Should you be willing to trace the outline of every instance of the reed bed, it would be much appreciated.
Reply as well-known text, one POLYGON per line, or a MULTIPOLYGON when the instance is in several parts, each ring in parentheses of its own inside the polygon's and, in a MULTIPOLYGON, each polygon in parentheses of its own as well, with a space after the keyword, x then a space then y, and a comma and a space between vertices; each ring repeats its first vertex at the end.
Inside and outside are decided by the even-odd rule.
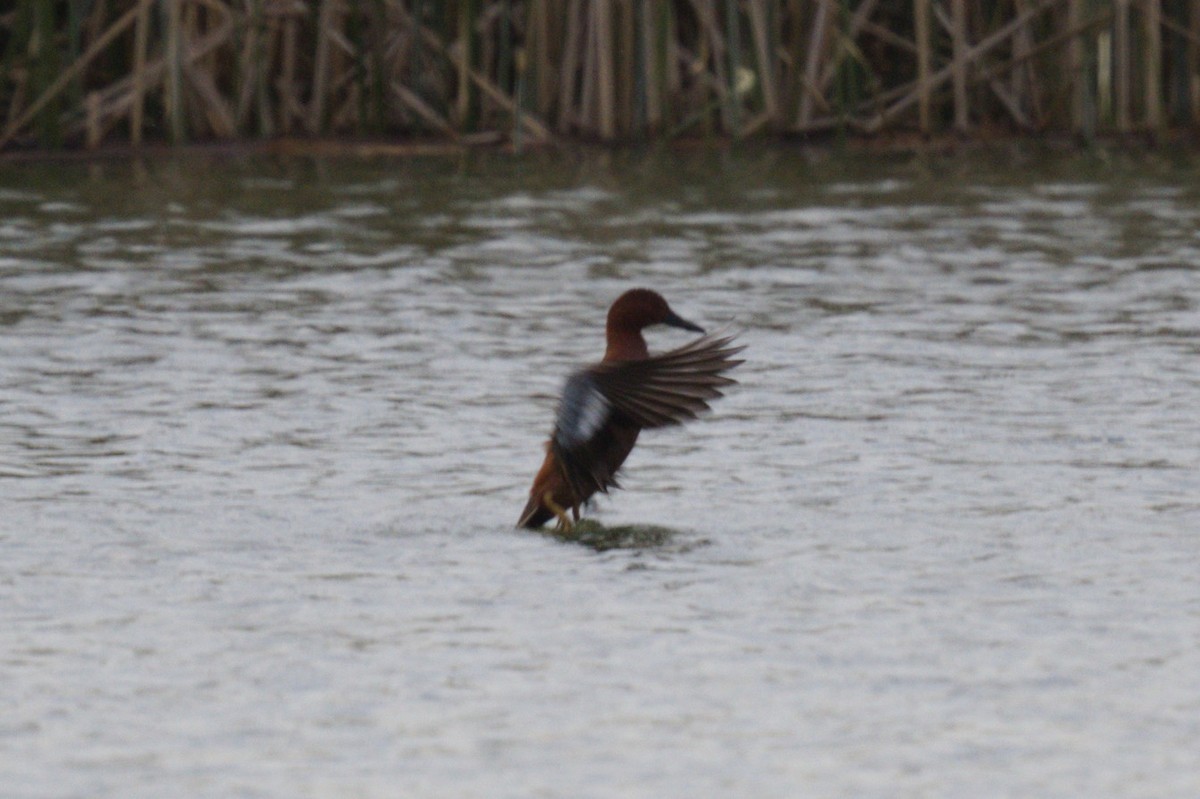
POLYGON ((541 144, 567 139, 626 141, 713 135, 731 137, 844 134, 1019 132, 1152 133, 1200 126, 1200 0, 312 0, 22 0, 0 15, 0 148, 278 137, 433 137, 463 143, 541 144))

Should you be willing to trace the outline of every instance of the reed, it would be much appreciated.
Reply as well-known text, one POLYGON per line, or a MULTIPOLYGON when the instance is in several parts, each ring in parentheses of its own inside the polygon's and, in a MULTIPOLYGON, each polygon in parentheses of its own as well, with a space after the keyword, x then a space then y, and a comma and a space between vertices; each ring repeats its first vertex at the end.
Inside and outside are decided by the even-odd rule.
POLYGON ((965 133, 969 125, 969 115, 967 89, 968 71, 971 65, 966 55, 967 49, 967 9, 965 0, 952 0, 952 19, 948 25, 951 34, 953 46, 952 68, 954 107, 954 127, 960 133, 965 133))
POLYGON ((821 135, 840 130, 869 135, 997 130, 1148 135, 1200 127, 1200 0, 102 0, 23 0, 0 14, 0 149, 288 136, 438 137, 460 142, 544 144, 568 138, 613 142, 688 135, 821 135))
POLYGON ((1144 115, 1146 129, 1155 134, 1159 134, 1164 118, 1164 111, 1162 103, 1161 76, 1163 65, 1161 11, 1160 0, 1144 0, 1142 16, 1143 26, 1144 76, 1143 82, 1145 102, 1144 115))
POLYGON ((930 20, 931 14, 930 0, 914 0, 914 24, 916 36, 917 63, 918 121, 920 131, 928 135, 932 130, 931 108, 932 104, 932 92, 930 84, 931 66, 932 61, 931 26, 930 20))
POLYGON ((1174 83, 1181 98, 1181 106, 1190 108, 1191 112, 1189 122, 1193 125, 1200 125, 1200 2, 1191 2, 1187 19, 1189 24, 1186 30, 1180 29, 1181 37, 1186 40, 1186 60, 1183 66, 1182 75, 1176 73, 1174 83))

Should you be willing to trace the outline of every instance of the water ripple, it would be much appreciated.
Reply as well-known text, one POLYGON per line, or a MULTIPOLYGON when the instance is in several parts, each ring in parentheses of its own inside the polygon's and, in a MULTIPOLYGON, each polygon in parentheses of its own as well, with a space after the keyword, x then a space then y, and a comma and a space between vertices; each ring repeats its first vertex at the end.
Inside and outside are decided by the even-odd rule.
MULTIPOLYGON (((717 159, 697 155, 456 163, 315 162, 20 166, 0 194, 0 542, 5 547, 0 678, 14 700, 0 728, 0 782, 32 795, 230 795, 253 785, 263 794, 594 795, 597 772, 616 795, 779 795, 956 795, 986 784, 1011 795, 1187 795, 1195 792, 1197 621, 1200 435, 1195 424, 1200 293, 1193 275, 1200 215, 1188 171, 1048 162, 1027 173, 1000 164, 814 160, 748 152, 717 159), (563 376, 602 353, 603 318, 610 300, 634 283, 659 287, 682 315, 713 327, 733 321, 748 349, 737 387, 697 424, 644 434, 620 491, 593 510, 610 528, 657 531, 599 551, 509 530, 539 461, 563 376)), ((652 331, 653 350, 685 342, 679 331, 652 331)))

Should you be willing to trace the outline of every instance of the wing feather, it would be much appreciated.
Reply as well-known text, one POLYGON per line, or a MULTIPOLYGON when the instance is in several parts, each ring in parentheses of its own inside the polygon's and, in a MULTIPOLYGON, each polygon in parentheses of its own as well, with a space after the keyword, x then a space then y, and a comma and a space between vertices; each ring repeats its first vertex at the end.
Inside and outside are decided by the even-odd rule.
POLYGON ((614 410, 619 411, 641 427, 654 428, 682 423, 709 409, 709 401, 723 396, 721 389, 737 382, 723 374, 743 362, 732 358, 745 348, 732 345, 733 335, 718 333, 702 337, 677 349, 641 360, 605 362, 585 370, 593 376, 598 390, 603 393, 614 410))
POLYGON ((605 492, 618 484, 604 456, 613 424, 633 425, 640 428, 659 428, 683 423, 708 410, 710 401, 723 396, 722 389, 738 382, 723 373, 744 362, 733 358, 745 347, 732 345, 733 335, 718 333, 700 338, 674 350, 642 360, 602 362, 575 373, 567 380, 562 393, 550 446, 566 480, 577 497, 586 497, 597 491, 605 492))

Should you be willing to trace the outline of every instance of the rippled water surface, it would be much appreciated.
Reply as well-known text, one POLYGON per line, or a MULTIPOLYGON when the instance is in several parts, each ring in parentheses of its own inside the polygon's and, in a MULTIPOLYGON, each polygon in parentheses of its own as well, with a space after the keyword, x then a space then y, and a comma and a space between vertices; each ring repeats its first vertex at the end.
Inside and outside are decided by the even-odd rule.
MULTIPOLYGON (((6 797, 354 797, 979 796, 1196 797, 1200 790, 1200 167, 1188 159, 1000 156, 939 159, 751 152, 318 161, 196 156, 143 163, 3 165, 0 174, 0 793, 6 797), (512 528, 541 456, 559 384, 572 367, 603 354, 603 316, 613 297, 634 284, 659 288, 680 314, 707 326, 736 325, 747 348, 738 386, 697 424, 644 434, 619 491, 589 512, 605 525, 652 533, 596 548, 512 528)), ((652 350, 683 344, 686 332, 651 331, 652 350)))

